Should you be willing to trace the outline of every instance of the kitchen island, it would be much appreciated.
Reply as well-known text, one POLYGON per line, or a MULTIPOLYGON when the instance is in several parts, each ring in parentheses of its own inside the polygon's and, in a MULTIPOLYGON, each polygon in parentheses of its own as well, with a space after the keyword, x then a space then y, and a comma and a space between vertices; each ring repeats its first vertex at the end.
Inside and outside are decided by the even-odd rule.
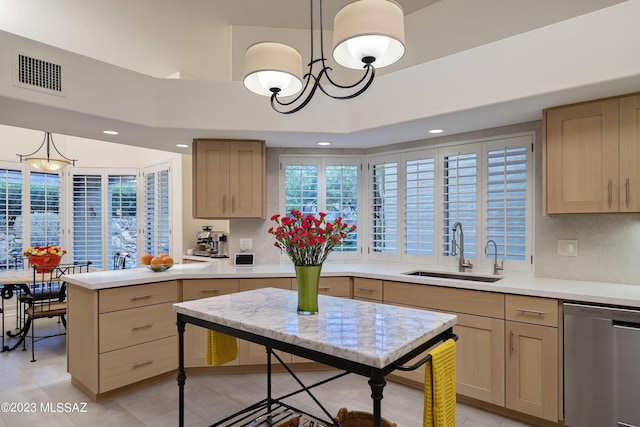
MULTIPOLYGON (((310 316, 297 315, 297 297, 295 292, 272 288, 256 290, 174 304, 177 315, 180 344, 178 378, 180 389, 180 426, 184 425, 184 385, 185 381, 183 336, 185 324, 191 323, 255 342, 268 348, 269 359, 272 349, 278 349, 340 369, 367 377, 372 390, 374 427, 379 427, 381 414, 380 404, 386 375, 439 342, 453 337, 452 328, 456 321, 456 316, 447 314, 327 296, 319 296, 319 314, 310 316)), ((271 398, 271 390, 269 385, 266 401, 260 402, 265 408, 278 405, 280 400, 271 398)))

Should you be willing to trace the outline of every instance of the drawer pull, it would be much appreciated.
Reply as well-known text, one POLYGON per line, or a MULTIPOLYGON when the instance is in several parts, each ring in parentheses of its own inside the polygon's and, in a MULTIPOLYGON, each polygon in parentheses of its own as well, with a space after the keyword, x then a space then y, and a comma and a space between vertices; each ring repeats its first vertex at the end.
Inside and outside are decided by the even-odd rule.
POLYGON ((321 291, 329 291, 330 289, 330 287, 328 286, 322 286, 324 287, 319 287, 318 290, 321 291))
POLYGON ((131 298, 131 301, 135 301, 144 299, 148 299, 154 296, 152 295, 154 294, 146 294, 148 295, 143 295, 135 296, 131 298))
POLYGON ((357 290, 363 292, 373 293, 375 291, 374 289, 358 287, 357 290))
POLYGON ((152 363, 154 361, 150 359, 148 360, 147 360, 139 362, 135 362, 132 366, 133 369, 140 367, 148 365, 152 363))
POLYGON ((537 310, 519 308, 516 310, 524 314, 536 314, 540 316, 545 315, 546 315, 546 312, 537 310))
POLYGON ((201 293, 206 293, 204 294, 211 293, 218 293, 221 291, 218 289, 203 289, 202 288, 201 293))
POLYGON ((134 326, 132 327, 132 331, 136 331, 144 329, 150 328, 154 325, 152 324, 143 324, 145 325, 140 325, 134 326))

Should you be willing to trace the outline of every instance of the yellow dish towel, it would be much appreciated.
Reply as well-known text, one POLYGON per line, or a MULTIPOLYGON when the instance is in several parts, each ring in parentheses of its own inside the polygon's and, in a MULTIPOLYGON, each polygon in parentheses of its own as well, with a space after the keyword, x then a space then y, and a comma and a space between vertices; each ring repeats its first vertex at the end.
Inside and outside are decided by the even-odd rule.
POLYGON ((207 330, 206 357, 204 362, 208 365, 217 366, 222 365, 237 358, 238 354, 237 338, 215 331, 207 330))
POLYGON ((432 359, 425 364, 425 385, 424 402, 423 427, 456 427, 456 344, 453 339, 449 339, 430 352, 432 359))

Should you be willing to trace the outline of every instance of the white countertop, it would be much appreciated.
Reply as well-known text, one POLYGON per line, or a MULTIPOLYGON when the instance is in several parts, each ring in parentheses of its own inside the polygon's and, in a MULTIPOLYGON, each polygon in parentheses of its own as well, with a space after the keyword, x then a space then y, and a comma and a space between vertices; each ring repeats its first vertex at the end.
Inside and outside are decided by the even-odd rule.
POLYGON ((455 325, 458 317, 453 315, 355 300, 319 295, 319 314, 307 316, 297 314, 297 292, 272 288, 266 288, 174 304, 173 309, 178 313, 309 349, 376 368, 383 368, 455 325))
MULTIPOLYGON (((530 277, 508 276, 495 283, 488 283, 446 279, 417 277, 401 274, 410 271, 414 271, 417 267, 391 264, 367 263, 324 263, 321 276, 349 276, 441 286, 513 294, 554 298, 564 300, 636 307, 640 308, 640 285, 635 285, 530 277)), ((209 262, 186 264, 177 264, 165 272, 156 273, 144 268, 94 272, 66 276, 68 282, 76 285, 95 290, 163 281, 187 279, 230 278, 296 277, 292 264, 279 264, 259 265, 252 267, 236 267, 227 260, 214 260, 209 262)))

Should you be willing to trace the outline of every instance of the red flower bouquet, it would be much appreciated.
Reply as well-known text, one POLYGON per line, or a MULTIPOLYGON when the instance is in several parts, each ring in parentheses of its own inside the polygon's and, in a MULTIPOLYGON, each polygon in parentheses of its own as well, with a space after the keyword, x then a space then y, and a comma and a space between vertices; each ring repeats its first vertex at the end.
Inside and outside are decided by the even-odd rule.
POLYGON ((290 212, 290 216, 272 215, 271 220, 276 222, 277 226, 269 228, 268 232, 274 235, 276 239, 274 246, 278 247, 288 255, 295 266, 315 266, 322 265, 332 250, 346 238, 349 233, 354 232, 357 226, 345 224, 340 216, 332 221, 327 221, 326 213, 320 212, 317 218, 311 214, 305 216, 299 211, 294 209, 290 212))

